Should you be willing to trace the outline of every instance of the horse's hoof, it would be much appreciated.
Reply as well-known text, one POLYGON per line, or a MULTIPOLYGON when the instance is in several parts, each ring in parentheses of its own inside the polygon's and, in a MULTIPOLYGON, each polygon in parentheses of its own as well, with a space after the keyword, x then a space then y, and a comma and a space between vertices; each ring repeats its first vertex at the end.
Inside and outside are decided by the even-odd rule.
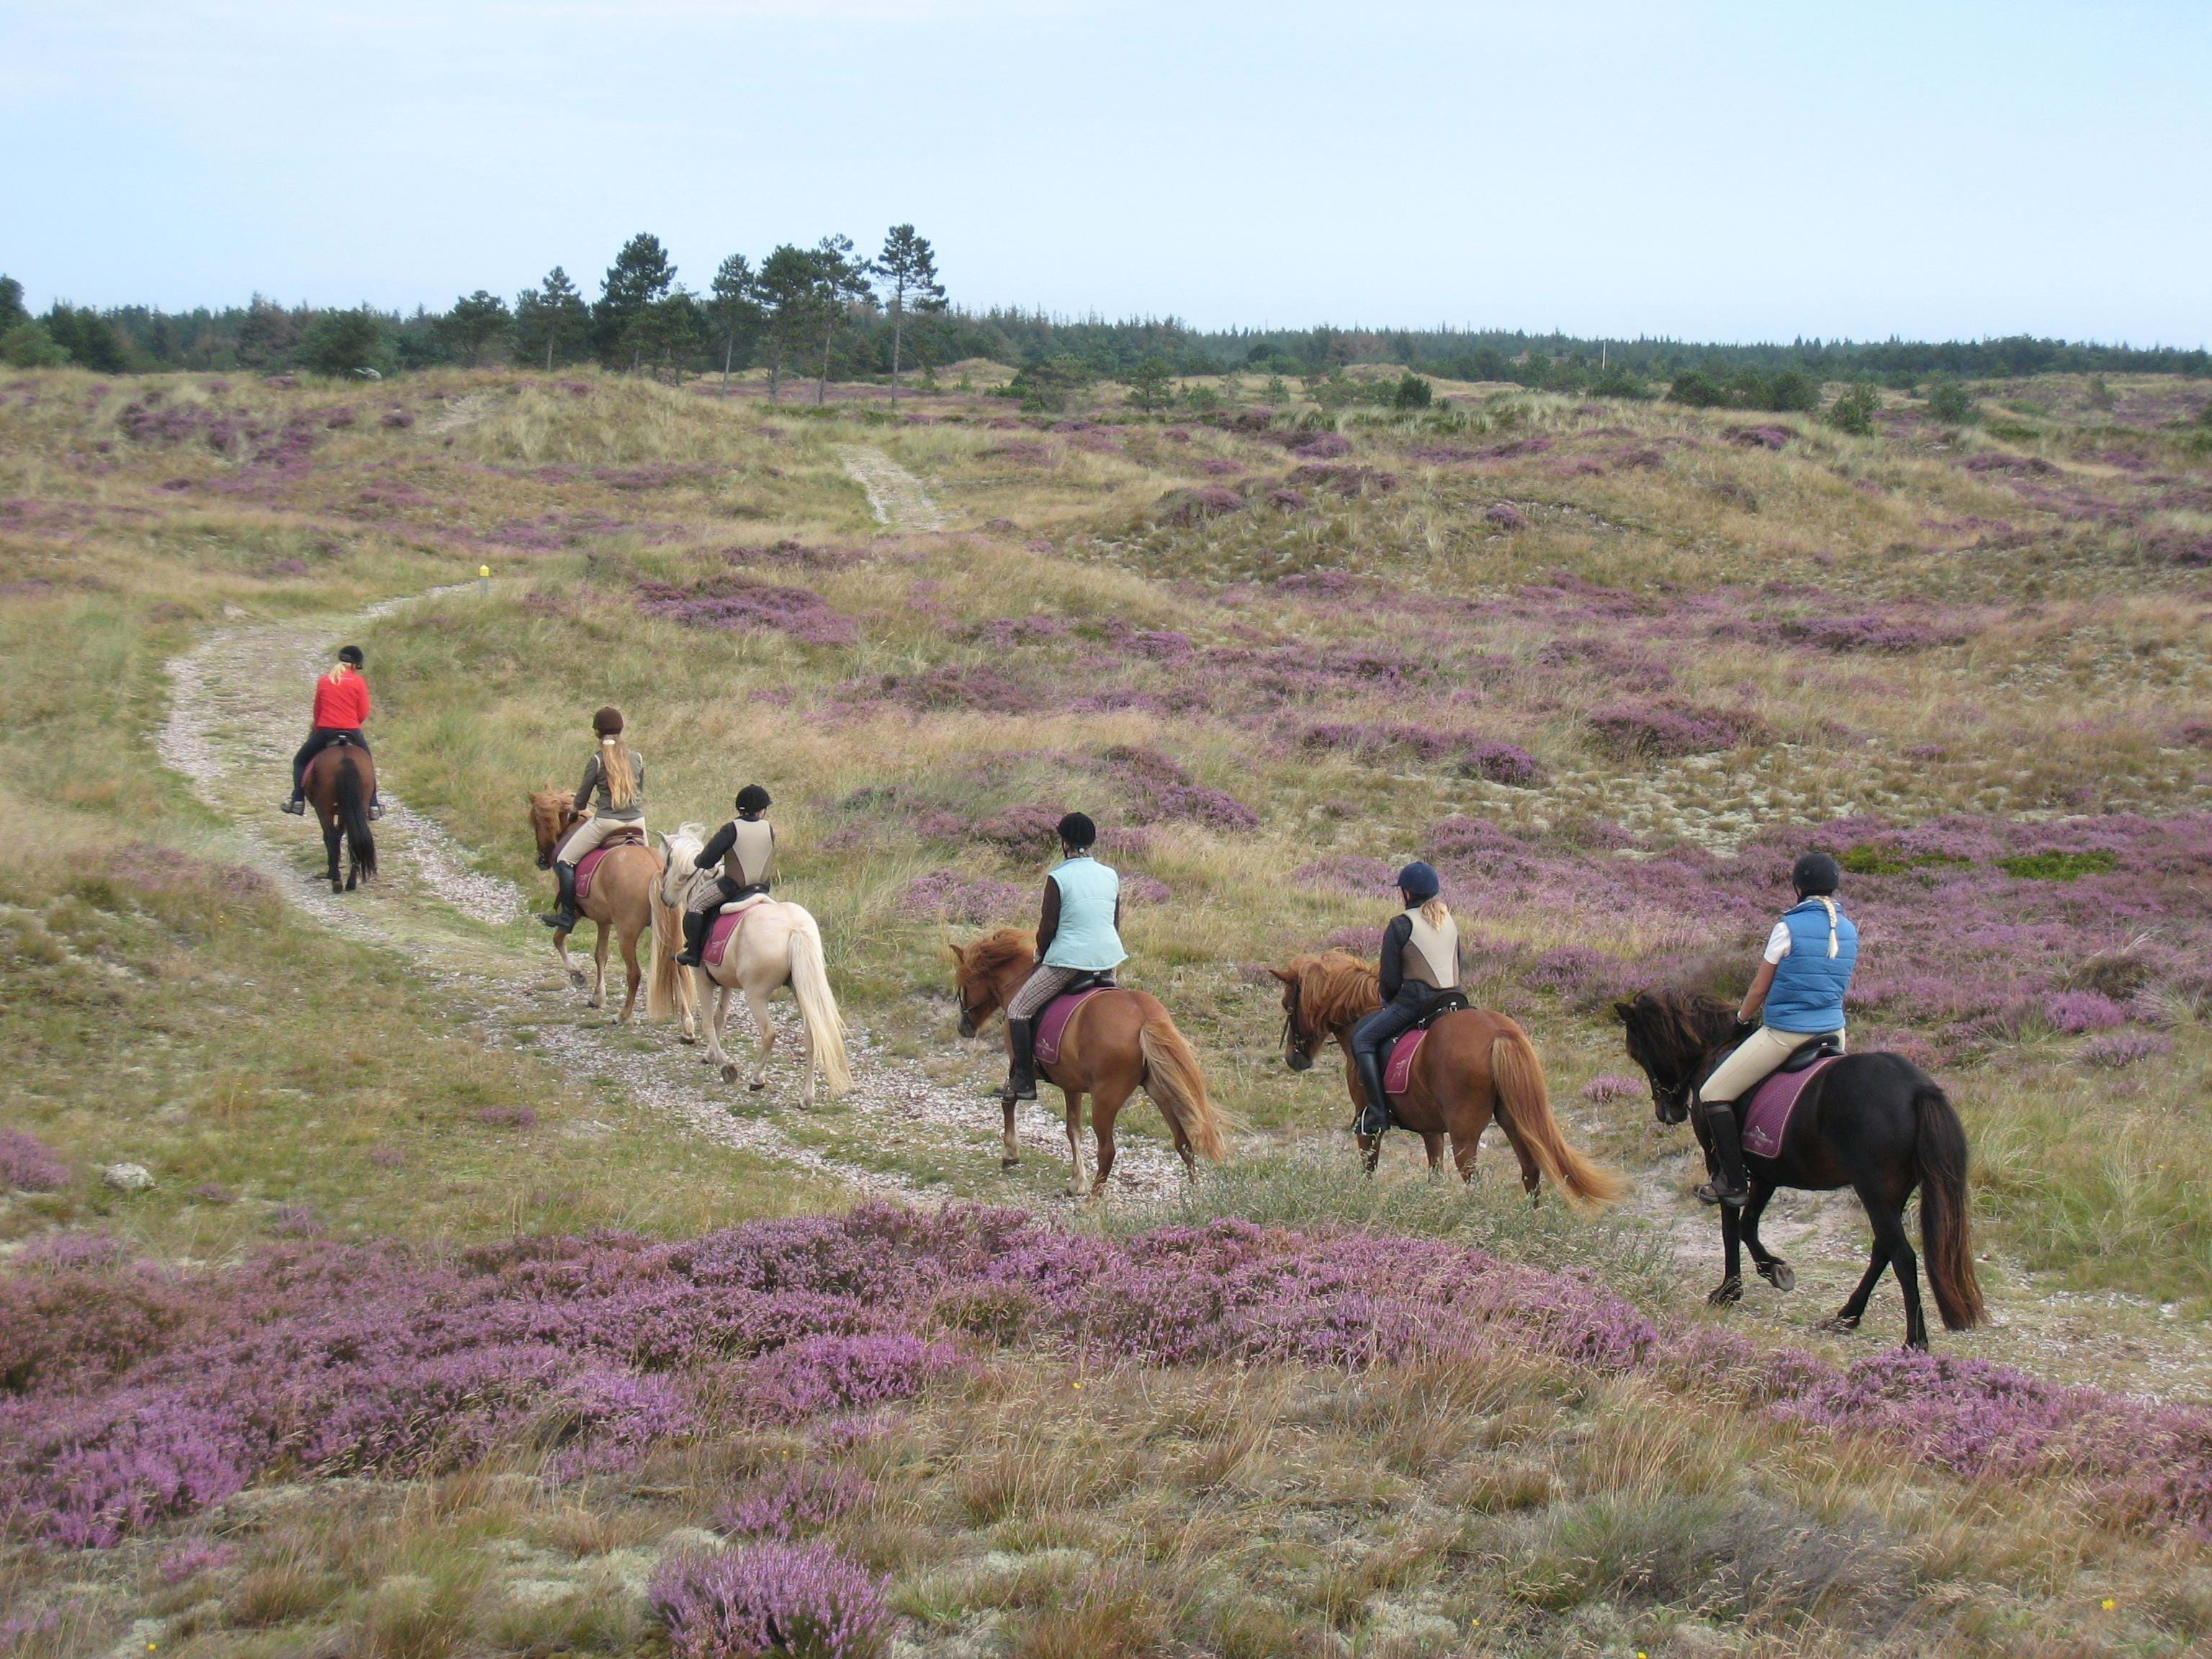
POLYGON ((1006 1157, 1002 1158, 1001 1163, 1002 1170, 1010 1170, 1018 1167, 1018 1158, 1006 1157))
POLYGON ((573 988, 580 988, 586 983, 586 975, 580 970, 571 969, 569 973, 569 981, 573 988))
POLYGON ((1740 1278, 1731 1278, 1725 1280, 1707 1295, 1706 1302, 1709 1306, 1723 1306, 1734 1304, 1741 1300, 1743 1288, 1740 1278))
POLYGON ((1794 1271, 1786 1261, 1778 1260, 1769 1263, 1760 1264, 1757 1269, 1761 1277, 1778 1291, 1786 1293, 1794 1290, 1795 1285, 1794 1271))
POLYGON ((756 1079, 748 1084, 748 1089, 750 1092, 758 1092, 765 1089, 767 1085, 765 1079, 756 1079))
POLYGON ((733 1084, 738 1079, 739 1069, 732 1063, 726 1063, 720 1067, 720 1079, 726 1084, 733 1084))
POLYGON ((680 1034, 679 1040, 683 1044, 696 1045, 697 1039, 695 1035, 689 1033, 680 1034))
POLYGON ((1861 1322, 1859 1318, 1848 1316, 1839 1313, 1815 1323, 1814 1329, 1836 1334, 1850 1334, 1857 1329, 1861 1322))

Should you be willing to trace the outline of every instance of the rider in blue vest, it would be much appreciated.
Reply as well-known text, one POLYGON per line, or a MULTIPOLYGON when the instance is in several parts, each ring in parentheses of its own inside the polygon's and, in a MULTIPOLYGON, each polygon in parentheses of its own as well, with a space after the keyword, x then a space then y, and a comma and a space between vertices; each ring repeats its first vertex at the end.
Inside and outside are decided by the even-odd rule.
POLYGON ((1037 933, 1038 964, 1010 1000, 1006 1010, 1011 1054, 1011 1074, 1000 1096, 1004 1102, 1036 1099, 1034 1021, 1052 999, 1075 981, 1114 969, 1127 957, 1119 935, 1120 877, 1091 855, 1097 832, 1090 817, 1071 811, 1056 826, 1064 857, 1048 876, 1037 933))
POLYGON ((1857 954, 1858 929, 1834 902, 1841 870, 1830 854, 1815 852, 1799 856, 1791 871, 1797 902, 1774 925, 1736 1019, 1743 1038, 1698 1089, 1720 1174, 1695 1193, 1702 1200, 1740 1208, 1747 1198, 1738 1106, 1798 1048, 1825 1036, 1842 1048, 1845 1039, 1844 1004, 1857 954))

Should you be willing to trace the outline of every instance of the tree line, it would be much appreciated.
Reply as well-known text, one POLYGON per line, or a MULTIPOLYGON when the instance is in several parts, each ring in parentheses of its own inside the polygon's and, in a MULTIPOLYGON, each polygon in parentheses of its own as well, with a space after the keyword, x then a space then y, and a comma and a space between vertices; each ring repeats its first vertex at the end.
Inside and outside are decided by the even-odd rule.
POLYGON ((106 374, 169 368, 398 372, 441 365, 508 362, 549 369, 590 361, 619 370, 678 375, 767 367, 775 396, 789 377, 811 378, 819 399, 830 379, 890 380, 975 357, 1018 368, 1026 386, 1050 390, 1092 380, 1251 373, 1341 386, 1346 368, 1387 362, 1431 378, 1510 382, 1549 391, 1633 395, 1633 388, 1680 383, 1687 402, 1710 398, 1748 406, 1793 407, 1821 382, 1846 379, 1909 387, 1929 380, 2008 379, 2054 372, 2212 376, 2212 355, 2201 349, 2139 348, 2019 337, 1969 342, 1803 340, 1736 345, 1461 329, 1194 330, 1175 318, 1111 320, 1002 308, 971 311, 949 306, 931 243, 902 224, 866 257, 843 235, 724 259, 702 292, 684 286, 659 239, 643 233, 624 244, 592 298, 558 265, 512 301, 480 289, 438 313, 282 307, 257 294, 246 306, 173 313, 135 305, 94 311, 59 301, 35 318, 23 307, 21 283, 0 276, 0 362, 18 366, 71 362, 106 374))

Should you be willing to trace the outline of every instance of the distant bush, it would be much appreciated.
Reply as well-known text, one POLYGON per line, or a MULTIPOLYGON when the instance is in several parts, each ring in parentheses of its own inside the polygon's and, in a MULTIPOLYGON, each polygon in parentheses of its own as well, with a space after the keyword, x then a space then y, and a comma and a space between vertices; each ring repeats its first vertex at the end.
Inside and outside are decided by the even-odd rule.
MULTIPOLYGON (((1723 382, 1700 369, 1680 372, 1670 385, 1668 399, 1692 407, 1729 407, 1762 410, 1812 412, 1820 407, 1820 385, 1813 376, 1799 369, 1787 368, 1769 374, 1753 369, 1741 370, 1723 382)), ((1626 392, 1611 390, 1608 383, 1614 374, 1626 375, 1626 371, 1610 371, 1592 383, 1591 390, 1607 396, 1644 396, 1640 381, 1635 382, 1638 390, 1626 392)))
POLYGON ((1392 407, 1401 410, 1426 409, 1431 404, 1433 396, 1431 382, 1408 371, 1397 383, 1392 393, 1392 407))
POLYGON ((1698 370, 1689 370, 1676 376, 1667 394, 1669 400, 1692 407, 1706 408, 1727 406, 1730 401, 1728 389, 1713 378, 1698 370))
POLYGON ((59 366, 68 361, 68 352, 57 343, 41 323, 33 320, 22 322, 0 334, 0 362, 10 367, 22 368, 59 366))
POLYGON ((1874 429, 1873 417, 1879 407, 1879 398, 1870 385, 1863 382, 1846 389, 1827 410, 1826 418, 1829 424, 1850 435, 1863 436, 1870 434, 1874 429))
POLYGON ((1638 400, 1648 398, 1650 394, 1649 386, 1642 378, 1624 368, 1612 367, 1593 377, 1586 389, 1591 396, 1638 400))
POLYGON ((307 368, 334 377, 349 375, 356 370, 375 367, 383 348, 383 331, 377 319, 365 308, 327 314, 311 329, 301 345, 300 362, 307 368))
POLYGON ((2046 881, 2070 881, 2087 874, 2108 873, 2117 867, 2117 857, 2108 850, 2048 851, 2000 859, 1999 867, 2014 878, 2046 881))
POLYGON ((1943 378, 1931 383, 1925 394, 1926 407, 1930 416, 1940 422, 1951 425, 1971 424, 1978 419, 1978 406, 1972 394, 1956 381, 1943 378))

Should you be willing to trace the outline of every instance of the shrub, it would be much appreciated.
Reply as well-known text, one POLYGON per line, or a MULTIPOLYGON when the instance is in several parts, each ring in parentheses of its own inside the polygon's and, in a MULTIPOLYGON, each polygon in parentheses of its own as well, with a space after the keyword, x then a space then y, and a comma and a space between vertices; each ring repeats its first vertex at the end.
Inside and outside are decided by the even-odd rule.
POLYGON ((1826 417, 1829 424, 1849 434, 1861 436, 1870 435, 1874 429, 1874 416, 1879 407, 1878 397, 1871 385, 1862 382, 1849 388, 1838 397, 1827 410, 1826 417))
POLYGON ((801 586, 771 584, 738 575, 726 575, 687 588, 656 580, 641 580, 635 587, 635 607, 643 614, 672 621, 684 626, 734 631, 768 630, 781 633, 807 645, 848 646, 859 637, 855 621, 831 607, 811 590, 801 586))
POLYGON ((1717 380, 1699 370, 1688 370, 1676 376, 1667 394, 1669 400, 1692 407, 1708 408, 1725 406, 1729 401, 1729 391, 1717 380))
POLYGON ((1587 390, 1592 396, 1637 400, 1649 398, 1650 388, 1642 378, 1626 368, 1618 366, 1609 368, 1593 378, 1587 390))
POLYGON ((663 1564, 647 1591, 654 1614, 665 1625, 674 1659, 871 1659, 885 1649, 890 1622, 880 1582, 840 1553, 823 1546, 766 1543, 720 1555, 679 1554, 663 1564))
POLYGON ((2084 1042, 2076 1057, 2084 1064, 2107 1069, 2117 1069, 2172 1053, 2172 1039, 2160 1035, 2136 1031, 2112 1031, 2084 1042))
POLYGON ((1998 867, 2016 878, 2050 881, 2071 881, 2087 874, 2108 873, 2117 867, 2116 854, 2101 849, 2085 851, 2046 851, 2012 856, 1998 860, 1998 867))
POLYGON ((2094 991, 2065 992, 2047 1000, 2044 1014, 2055 1030, 2070 1034, 2112 1030, 2126 1023, 2126 1011, 2110 999, 2094 991))
POLYGON ((0 1189, 37 1193, 57 1191, 66 1186, 70 1176, 68 1166, 40 1140, 24 1131, 0 1128, 0 1189))
POLYGON ((1762 733, 1764 728, 1753 717, 1729 711, 1714 710, 1670 701, 1617 704, 1592 711, 1588 722, 1602 746, 1624 757, 1676 757, 1729 749, 1762 733))
POLYGON ((1433 393, 1430 381, 1407 371, 1397 383, 1391 395, 1392 406, 1401 410, 1426 409, 1431 405, 1433 393))
POLYGON ((300 358, 302 366, 333 377, 352 374, 356 370, 374 368, 384 353, 383 329, 378 319, 364 308, 327 314, 309 331, 301 347, 300 358))
POLYGON ((40 322, 27 319, 0 332, 0 362, 10 367, 22 368, 59 366, 69 361, 69 355, 40 322))
POLYGON ((1973 423, 1978 417, 1978 407, 1972 394, 1957 382, 1947 378, 1930 383, 1925 396, 1926 408, 1931 418, 1946 424, 1955 425, 1973 423))

